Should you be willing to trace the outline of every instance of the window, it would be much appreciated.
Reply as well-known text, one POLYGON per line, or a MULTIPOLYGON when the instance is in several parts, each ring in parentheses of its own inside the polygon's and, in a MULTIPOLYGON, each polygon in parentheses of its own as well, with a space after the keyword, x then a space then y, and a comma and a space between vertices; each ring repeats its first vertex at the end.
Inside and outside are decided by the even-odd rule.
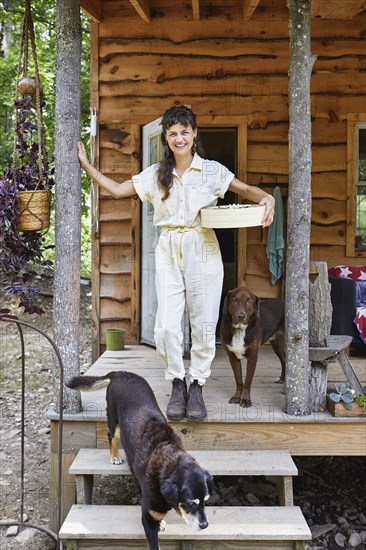
POLYGON ((356 257, 365 255, 366 247, 366 114, 349 114, 348 119, 347 142, 347 232, 346 255, 356 257))
POLYGON ((357 152, 356 161, 356 216, 355 243, 356 249, 366 249, 366 124, 361 124, 356 127, 357 152))

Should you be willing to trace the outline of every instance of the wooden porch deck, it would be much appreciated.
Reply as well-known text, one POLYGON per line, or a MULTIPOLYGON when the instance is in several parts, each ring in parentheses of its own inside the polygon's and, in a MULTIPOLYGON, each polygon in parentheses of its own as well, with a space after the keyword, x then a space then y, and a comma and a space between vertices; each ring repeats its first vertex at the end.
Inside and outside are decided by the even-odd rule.
MULTIPOLYGON (((262 347, 252 389, 252 397, 253 405, 248 409, 227 402, 234 391, 234 378, 224 350, 219 346, 212 368, 212 374, 204 388, 204 397, 208 413, 207 419, 203 422, 190 422, 186 420, 171 423, 183 439, 187 448, 288 449, 292 455, 366 455, 366 428, 365 417, 332 417, 329 412, 313 412, 310 416, 302 417, 289 416, 284 411, 285 404, 284 385, 274 383, 280 372, 280 364, 269 345, 262 347)), ((171 385, 164 377, 164 371, 154 349, 143 345, 134 346, 128 345, 124 351, 105 352, 88 370, 88 374, 101 375, 113 370, 125 370, 134 372, 144 377, 152 387, 162 411, 165 412, 170 393, 171 385)), ((97 421, 97 447, 108 447, 105 406, 105 390, 96 392, 82 394, 83 410, 80 416, 80 421, 97 421)), ((339 363, 333 363, 328 366, 328 378, 329 384, 346 380, 339 363)), ((352 365, 360 381, 364 384, 366 380, 366 358, 352 358, 352 365)), ((73 421, 79 421, 78 415, 73 415, 73 421)))
MULTIPOLYGON (((243 408, 237 405, 227 403, 234 390, 234 378, 224 350, 219 348, 212 366, 212 374, 204 389, 204 397, 208 412, 207 420, 203 422, 190 422, 186 420, 170 423, 180 436, 187 450, 257 450, 287 450, 291 455, 352 456, 366 456, 366 417, 332 417, 328 411, 314 413, 305 417, 288 416, 284 413, 285 399, 283 386, 273 382, 279 376, 280 364, 269 345, 261 349, 257 370, 252 389, 253 407, 243 408)), ((62 461, 63 480, 62 517, 65 518, 75 500, 75 480, 68 470, 80 448, 108 448, 105 394, 104 390, 82 394, 83 412, 76 414, 64 415, 62 461)), ((145 377, 152 387, 162 411, 165 412, 170 393, 171 385, 164 377, 163 369, 154 349, 143 345, 128 345, 124 351, 104 353, 88 370, 88 374, 99 375, 115 370, 125 370, 132 371, 145 377)), ((58 439, 59 419, 57 414, 50 412, 51 429, 50 497, 52 502, 57 503, 58 439)), ((329 383, 345 381, 345 377, 339 363, 328 364, 329 383)), ((352 359, 352 365, 360 381, 366 383, 366 358, 352 359)), ((50 527, 57 529, 57 505, 51 508, 50 527)))

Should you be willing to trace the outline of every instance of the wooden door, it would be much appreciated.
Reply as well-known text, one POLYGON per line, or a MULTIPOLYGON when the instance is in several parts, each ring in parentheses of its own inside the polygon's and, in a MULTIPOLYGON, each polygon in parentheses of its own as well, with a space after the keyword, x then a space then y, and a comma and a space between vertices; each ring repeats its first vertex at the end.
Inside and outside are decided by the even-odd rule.
MULTIPOLYGON (((142 230, 141 253, 141 342, 151 345, 155 345, 154 340, 154 329, 157 306, 156 290, 155 285, 155 249, 159 235, 159 229, 153 225, 153 218, 154 210, 152 204, 145 201, 142 205, 142 230)), ((143 144, 142 168, 144 169, 151 165, 160 161, 162 156, 162 149, 160 137, 161 131, 161 117, 144 126, 142 138, 143 144)))
MULTIPOLYGON (((154 329, 157 306, 157 302, 155 282, 155 248, 161 231, 153 225, 153 218, 154 212, 152 204, 144 201, 142 208, 141 275, 141 342, 150 345, 155 346, 154 337, 154 329)), ((143 152, 142 163, 143 169, 161 160, 163 154, 160 136, 161 134, 161 117, 143 127, 143 152)), ((187 355, 189 351, 190 334, 189 327, 189 320, 186 308, 182 319, 183 345, 182 353, 187 355)))

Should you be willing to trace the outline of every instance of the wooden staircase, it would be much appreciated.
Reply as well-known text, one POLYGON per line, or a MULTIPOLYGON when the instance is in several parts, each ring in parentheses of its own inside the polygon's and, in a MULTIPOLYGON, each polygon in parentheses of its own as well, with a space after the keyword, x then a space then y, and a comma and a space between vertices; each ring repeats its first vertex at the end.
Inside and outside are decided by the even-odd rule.
MULTIPOLYGON (((280 506, 257 507, 215 506, 207 506, 208 528, 202 531, 192 531, 173 510, 166 517, 167 529, 159 534, 161 550, 228 550, 245 549, 256 550, 263 549, 270 550, 305 549, 305 540, 311 539, 311 534, 299 507, 293 506, 292 476, 297 475, 297 469, 288 451, 233 451, 219 450, 209 451, 195 450, 190 452, 213 476, 274 476, 277 480, 280 506)), ((109 464, 109 451, 105 449, 81 449, 70 468, 70 473, 75 475, 77 494, 77 504, 72 507, 61 528, 59 536, 67 550, 125 550, 148 548, 141 522, 141 506, 113 506, 92 504, 92 496, 94 475, 131 475, 126 461, 120 465, 109 464)))

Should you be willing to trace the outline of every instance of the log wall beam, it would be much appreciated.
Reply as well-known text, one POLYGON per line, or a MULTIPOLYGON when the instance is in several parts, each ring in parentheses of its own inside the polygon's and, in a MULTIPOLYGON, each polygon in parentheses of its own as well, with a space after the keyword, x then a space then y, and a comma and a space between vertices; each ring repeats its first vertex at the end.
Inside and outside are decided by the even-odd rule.
POLYGON ((148 2, 145 0, 130 0, 131 5, 132 5, 138 14, 141 18, 143 20, 146 22, 150 22, 150 8, 148 2))

